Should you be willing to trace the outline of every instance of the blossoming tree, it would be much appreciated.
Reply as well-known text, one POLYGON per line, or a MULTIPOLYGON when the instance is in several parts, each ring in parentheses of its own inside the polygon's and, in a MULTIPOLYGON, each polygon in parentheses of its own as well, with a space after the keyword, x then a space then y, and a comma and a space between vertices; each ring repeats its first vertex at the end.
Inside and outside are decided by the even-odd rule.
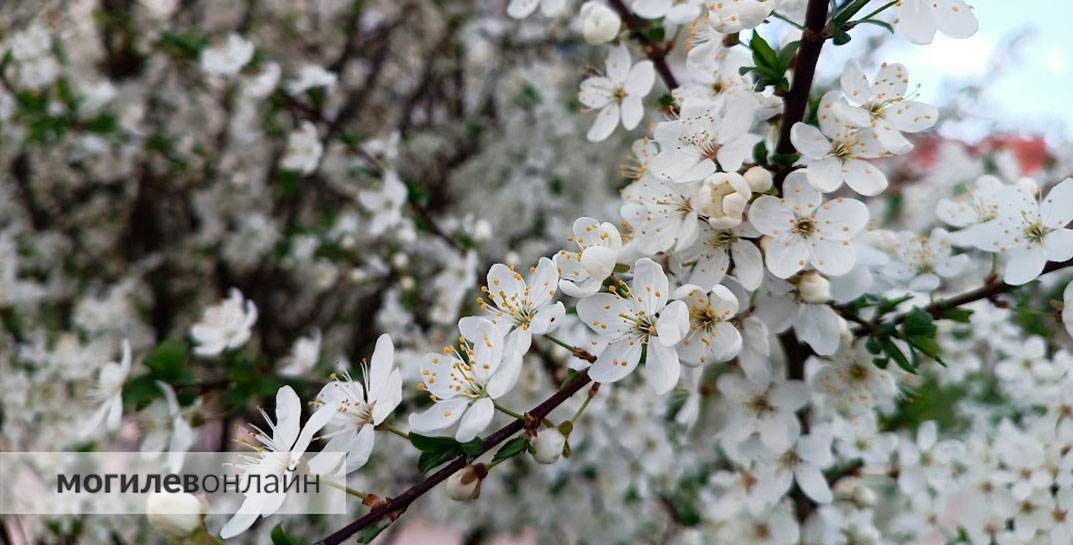
POLYGON ((369 542, 420 515, 466 525, 473 543, 489 532, 536 528, 543 542, 823 544, 879 543, 1069 543, 1073 538, 1073 330, 1073 288, 1065 271, 1073 266, 1073 157, 1059 157, 1035 179, 1022 176, 1005 154, 978 155, 923 139, 944 114, 917 99, 906 65, 868 55, 844 65, 834 86, 814 81, 822 53, 866 35, 930 44, 936 32, 963 39, 978 30, 973 8, 960 0, 537 1, 431 2, 237 2, 209 15, 192 2, 74 1, 71 10, 34 5, 2 8, 8 28, 0 70, 0 155, 7 164, 0 208, 0 316, 3 326, 3 445, 6 450, 101 449, 132 434, 177 467, 192 447, 231 449, 236 434, 284 474, 306 453, 345 452, 355 515, 314 520, 276 514, 283 496, 249 495, 232 517, 205 519, 191 498, 173 498, 188 515, 150 508, 149 526, 117 520, 3 521, 13 540, 141 543, 166 536, 200 542, 266 533, 275 544, 369 542), (940 159, 923 168, 916 152, 933 145, 940 159))

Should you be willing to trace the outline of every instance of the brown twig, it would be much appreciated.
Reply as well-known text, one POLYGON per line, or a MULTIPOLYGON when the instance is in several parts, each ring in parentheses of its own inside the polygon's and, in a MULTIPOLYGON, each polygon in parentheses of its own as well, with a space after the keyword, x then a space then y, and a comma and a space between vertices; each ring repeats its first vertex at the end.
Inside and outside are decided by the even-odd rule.
MULTIPOLYGON (((784 101, 784 109, 781 122, 779 139, 775 153, 782 155, 792 154, 796 152, 790 138, 791 130, 794 124, 803 120, 809 101, 809 97, 821 49, 825 40, 823 31, 826 26, 829 2, 825 0, 809 0, 806 10, 805 27, 802 34, 790 90, 784 101)), ((775 187, 781 191, 782 184, 789 170, 782 169, 776 174, 775 187)))
MULTIPOLYGON (((1000 281, 994 281, 978 288, 952 297, 935 301, 922 308, 935 318, 941 318, 945 311, 959 307, 966 304, 985 299, 990 299, 1019 287, 1010 285, 1000 281)), ((854 321, 860 325, 852 330, 855 335, 878 330, 878 323, 858 317, 854 321)), ((1073 259, 1062 262, 1049 262, 1044 268, 1041 275, 1073 267, 1073 259)), ((909 313, 899 313, 884 323, 898 324, 906 319, 909 313)))
MULTIPOLYGON (((446 466, 409 488, 398 496, 375 508, 365 515, 313 545, 338 545, 360 531, 386 517, 399 515, 407 509, 410 504, 456 472, 461 470, 471 461, 467 455, 461 455, 446 466)), ((527 413, 527 418, 539 421, 545 418, 548 414, 591 382, 586 370, 577 375, 563 387, 527 413)), ((515 419, 487 437, 482 443, 481 454, 485 453, 524 429, 526 420, 515 419)), ((586 353, 588 361, 595 361, 595 356, 586 353)))

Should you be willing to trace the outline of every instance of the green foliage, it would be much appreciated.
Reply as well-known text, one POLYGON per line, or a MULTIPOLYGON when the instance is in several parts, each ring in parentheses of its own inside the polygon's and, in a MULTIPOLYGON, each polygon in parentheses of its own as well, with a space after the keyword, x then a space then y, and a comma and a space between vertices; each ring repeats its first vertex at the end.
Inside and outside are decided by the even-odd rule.
POLYGON ((202 35, 191 32, 165 32, 160 39, 159 45, 163 51, 178 59, 183 59, 191 61, 197 61, 208 42, 206 38, 202 35))
POLYGON ((749 45, 752 51, 753 66, 743 67, 738 70, 741 75, 755 72, 756 78, 755 90, 759 92, 770 86, 774 87, 777 93, 784 93, 789 92, 790 83, 786 76, 800 43, 796 41, 786 44, 782 49, 777 51, 756 32, 754 31, 749 45))
POLYGON ((420 473, 425 473, 465 453, 471 456, 480 454, 480 450, 475 450, 475 445, 480 445, 480 439, 475 439, 465 444, 461 443, 450 437, 439 437, 427 436, 411 432, 409 436, 412 445, 421 452, 418 465, 420 473))
POLYGON ((890 24, 874 17, 894 3, 892 1, 883 7, 857 20, 850 20, 864 7, 872 0, 854 0, 846 3, 831 19, 829 25, 832 41, 836 46, 844 45, 852 40, 848 32, 856 26, 862 24, 869 24, 882 27, 892 33, 894 29, 890 24))
POLYGON ((522 435, 511 440, 504 444, 493 456, 492 463, 496 463, 513 457, 527 450, 531 444, 528 436, 522 435))
POLYGON ((965 385, 942 385, 933 377, 928 377, 920 387, 910 391, 904 391, 897 401, 895 411, 889 415, 881 416, 881 425, 884 430, 903 429, 914 429, 924 422, 931 420, 936 421, 940 428, 951 430, 959 429, 965 424, 958 416, 955 407, 970 394, 965 385))
POLYGON ((283 523, 281 522, 276 525, 272 530, 270 536, 273 545, 303 545, 303 542, 289 535, 286 531, 283 523))
MULTIPOLYGON (((150 371, 127 382, 124 387, 123 396, 126 402, 132 404, 138 409, 143 408, 162 394, 158 385, 158 381, 167 383, 178 389, 194 382, 194 373, 189 367, 188 347, 186 343, 181 341, 164 341, 144 359, 144 366, 150 371)), ((188 404, 193 401, 191 394, 177 396, 181 404, 188 404)))
MULTIPOLYGON (((870 307, 874 308, 874 314, 865 347, 874 357, 873 362, 881 368, 885 368, 891 361, 909 373, 918 374, 922 355, 934 360, 941 365, 945 365, 937 338, 937 328, 932 314, 921 308, 913 308, 902 318, 899 324, 881 322, 885 316, 897 310, 898 306, 912 298, 910 295, 889 299, 870 294, 866 294, 846 305, 844 312, 848 317, 858 318, 862 309, 870 307)), ((963 323, 968 321, 972 311, 960 309, 951 309, 939 313, 940 318, 952 320, 963 323)))

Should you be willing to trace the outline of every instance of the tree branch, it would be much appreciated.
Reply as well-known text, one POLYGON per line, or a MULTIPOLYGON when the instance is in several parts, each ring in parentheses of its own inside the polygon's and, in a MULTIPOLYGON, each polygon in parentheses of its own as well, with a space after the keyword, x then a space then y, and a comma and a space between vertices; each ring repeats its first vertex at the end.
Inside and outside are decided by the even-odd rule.
MULTIPOLYGON (((365 528, 386 517, 402 513, 414 501, 467 465, 471 459, 465 455, 461 455, 446 466, 408 489, 398 496, 374 508, 370 512, 313 545, 338 545, 365 528)), ((531 419, 538 422, 546 418, 548 414, 591 382, 586 370, 577 375, 562 388, 527 413, 531 419)), ((482 455, 525 428, 526 420, 515 419, 489 436, 482 442, 482 455)), ((575 355, 592 362, 597 358, 588 352, 576 350, 575 355)))
MULTIPOLYGON (((781 122, 779 140, 775 152, 781 155, 794 154, 796 151, 790 139, 791 130, 794 124, 803 120, 809 101, 809 96, 815 73, 816 65, 825 39, 823 31, 826 26, 829 2, 825 0, 809 0, 805 18, 805 26, 801 36, 801 44, 799 49, 790 90, 784 101, 784 109, 781 122)), ((789 170, 783 169, 776 174, 775 187, 781 191, 782 183, 789 170)))
POLYGON ((673 42, 669 44, 659 44, 650 39, 644 32, 646 24, 632 13, 630 9, 620 0, 609 0, 609 4, 619 15, 629 30, 632 37, 642 45, 644 53, 653 63, 657 72, 667 87, 669 91, 673 91, 679 84, 670 69, 666 61, 666 56, 673 46, 673 42))
MULTIPOLYGON (((945 311, 980 300, 989 299, 1012 290, 1021 286, 1013 286, 1000 281, 994 281, 978 288, 952 297, 935 301, 922 308, 936 319, 941 317, 945 311)), ((1073 259, 1062 262, 1049 262, 1040 274, 1042 275, 1068 268, 1073 267, 1073 259)), ((854 328, 852 332, 856 335, 860 335, 869 331, 878 329, 878 323, 861 319, 856 321, 861 327, 854 328)), ((892 317, 887 323, 899 324, 907 317, 909 313, 901 313, 892 317)))

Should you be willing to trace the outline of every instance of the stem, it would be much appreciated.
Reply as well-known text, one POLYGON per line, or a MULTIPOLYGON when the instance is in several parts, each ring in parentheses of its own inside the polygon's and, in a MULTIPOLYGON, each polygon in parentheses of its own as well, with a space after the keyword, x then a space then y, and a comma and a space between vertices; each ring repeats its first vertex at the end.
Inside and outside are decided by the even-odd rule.
POLYGON ((899 0, 892 0, 887 3, 879 8, 871 12, 860 19, 861 20, 866 20, 870 19, 876 15, 897 4, 899 0))
POLYGON ((378 425, 375 429, 392 433, 404 439, 409 440, 410 438, 409 433, 403 432, 397 429, 386 423, 381 423, 383 424, 378 425))
MULTIPOLYGON (((934 302, 922 308, 934 317, 939 319, 945 311, 973 302, 984 299, 988 299, 1007 292, 1019 287, 1010 285, 1000 281, 995 281, 971 291, 934 302)), ((1046 265, 1040 275, 1073 267, 1073 259, 1062 262, 1051 262, 1046 265)), ((889 323, 902 323, 909 313, 902 313, 893 317, 889 323)), ((859 335, 858 327, 853 332, 859 335)))
MULTIPOLYGON (((791 88, 785 100, 781 123, 779 140, 776 149, 777 153, 783 155, 794 154, 796 150, 791 141, 790 135, 793 125, 803 119, 809 100, 809 95, 821 49, 824 42, 823 31, 827 21, 828 5, 827 0, 809 0, 806 12, 805 27, 801 36, 801 44, 796 62, 791 88)), ((781 171, 776 175, 775 186, 781 193, 782 184, 788 171, 781 171)))
POLYGON ((789 18, 781 14, 774 10, 771 15, 777 19, 781 20, 791 25, 800 30, 805 30, 803 26, 789 18))
MULTIPOLYGON (((467 465, 469 458, 465 455, 461 455, 441 469, 390 500, 374 508, 370 512, 316 543, 315 545, 339 545, 361 530, 384 518, 394 514, 400 514, 414 501, 467 465)), ((565 386, 529 412, 530 416, 541 421, 552 411, 592 381, 584 370, 565 386)), ((524 429, 524 420, 514 420, 486 438, 482 443, 481 454, 485 453, 524 429)))
POLYGON ((364 502, 368 494, 363 493, 344 484, 338 483, 334 481, 328 479, 321 481, 332 487, 343 491, 349 495, 361 498, 364 502))
POLYGON ((570 420, 573 423, 577 421, 582 415, 589 405, 596 394, 598 390, 598 384, 594 384, 590 389, 588 394, 582 404, 574 415, 570 420))
POLYGON ((544 338, 572 352, 573 352, 577 349, 573 346, 549 334, 545 334, 544 338))
POLYGON ((525 419, 522 415, 517 412, 502 406, 498 403, 493 401, 495 409, 514 418, 519 419, 525 419))

